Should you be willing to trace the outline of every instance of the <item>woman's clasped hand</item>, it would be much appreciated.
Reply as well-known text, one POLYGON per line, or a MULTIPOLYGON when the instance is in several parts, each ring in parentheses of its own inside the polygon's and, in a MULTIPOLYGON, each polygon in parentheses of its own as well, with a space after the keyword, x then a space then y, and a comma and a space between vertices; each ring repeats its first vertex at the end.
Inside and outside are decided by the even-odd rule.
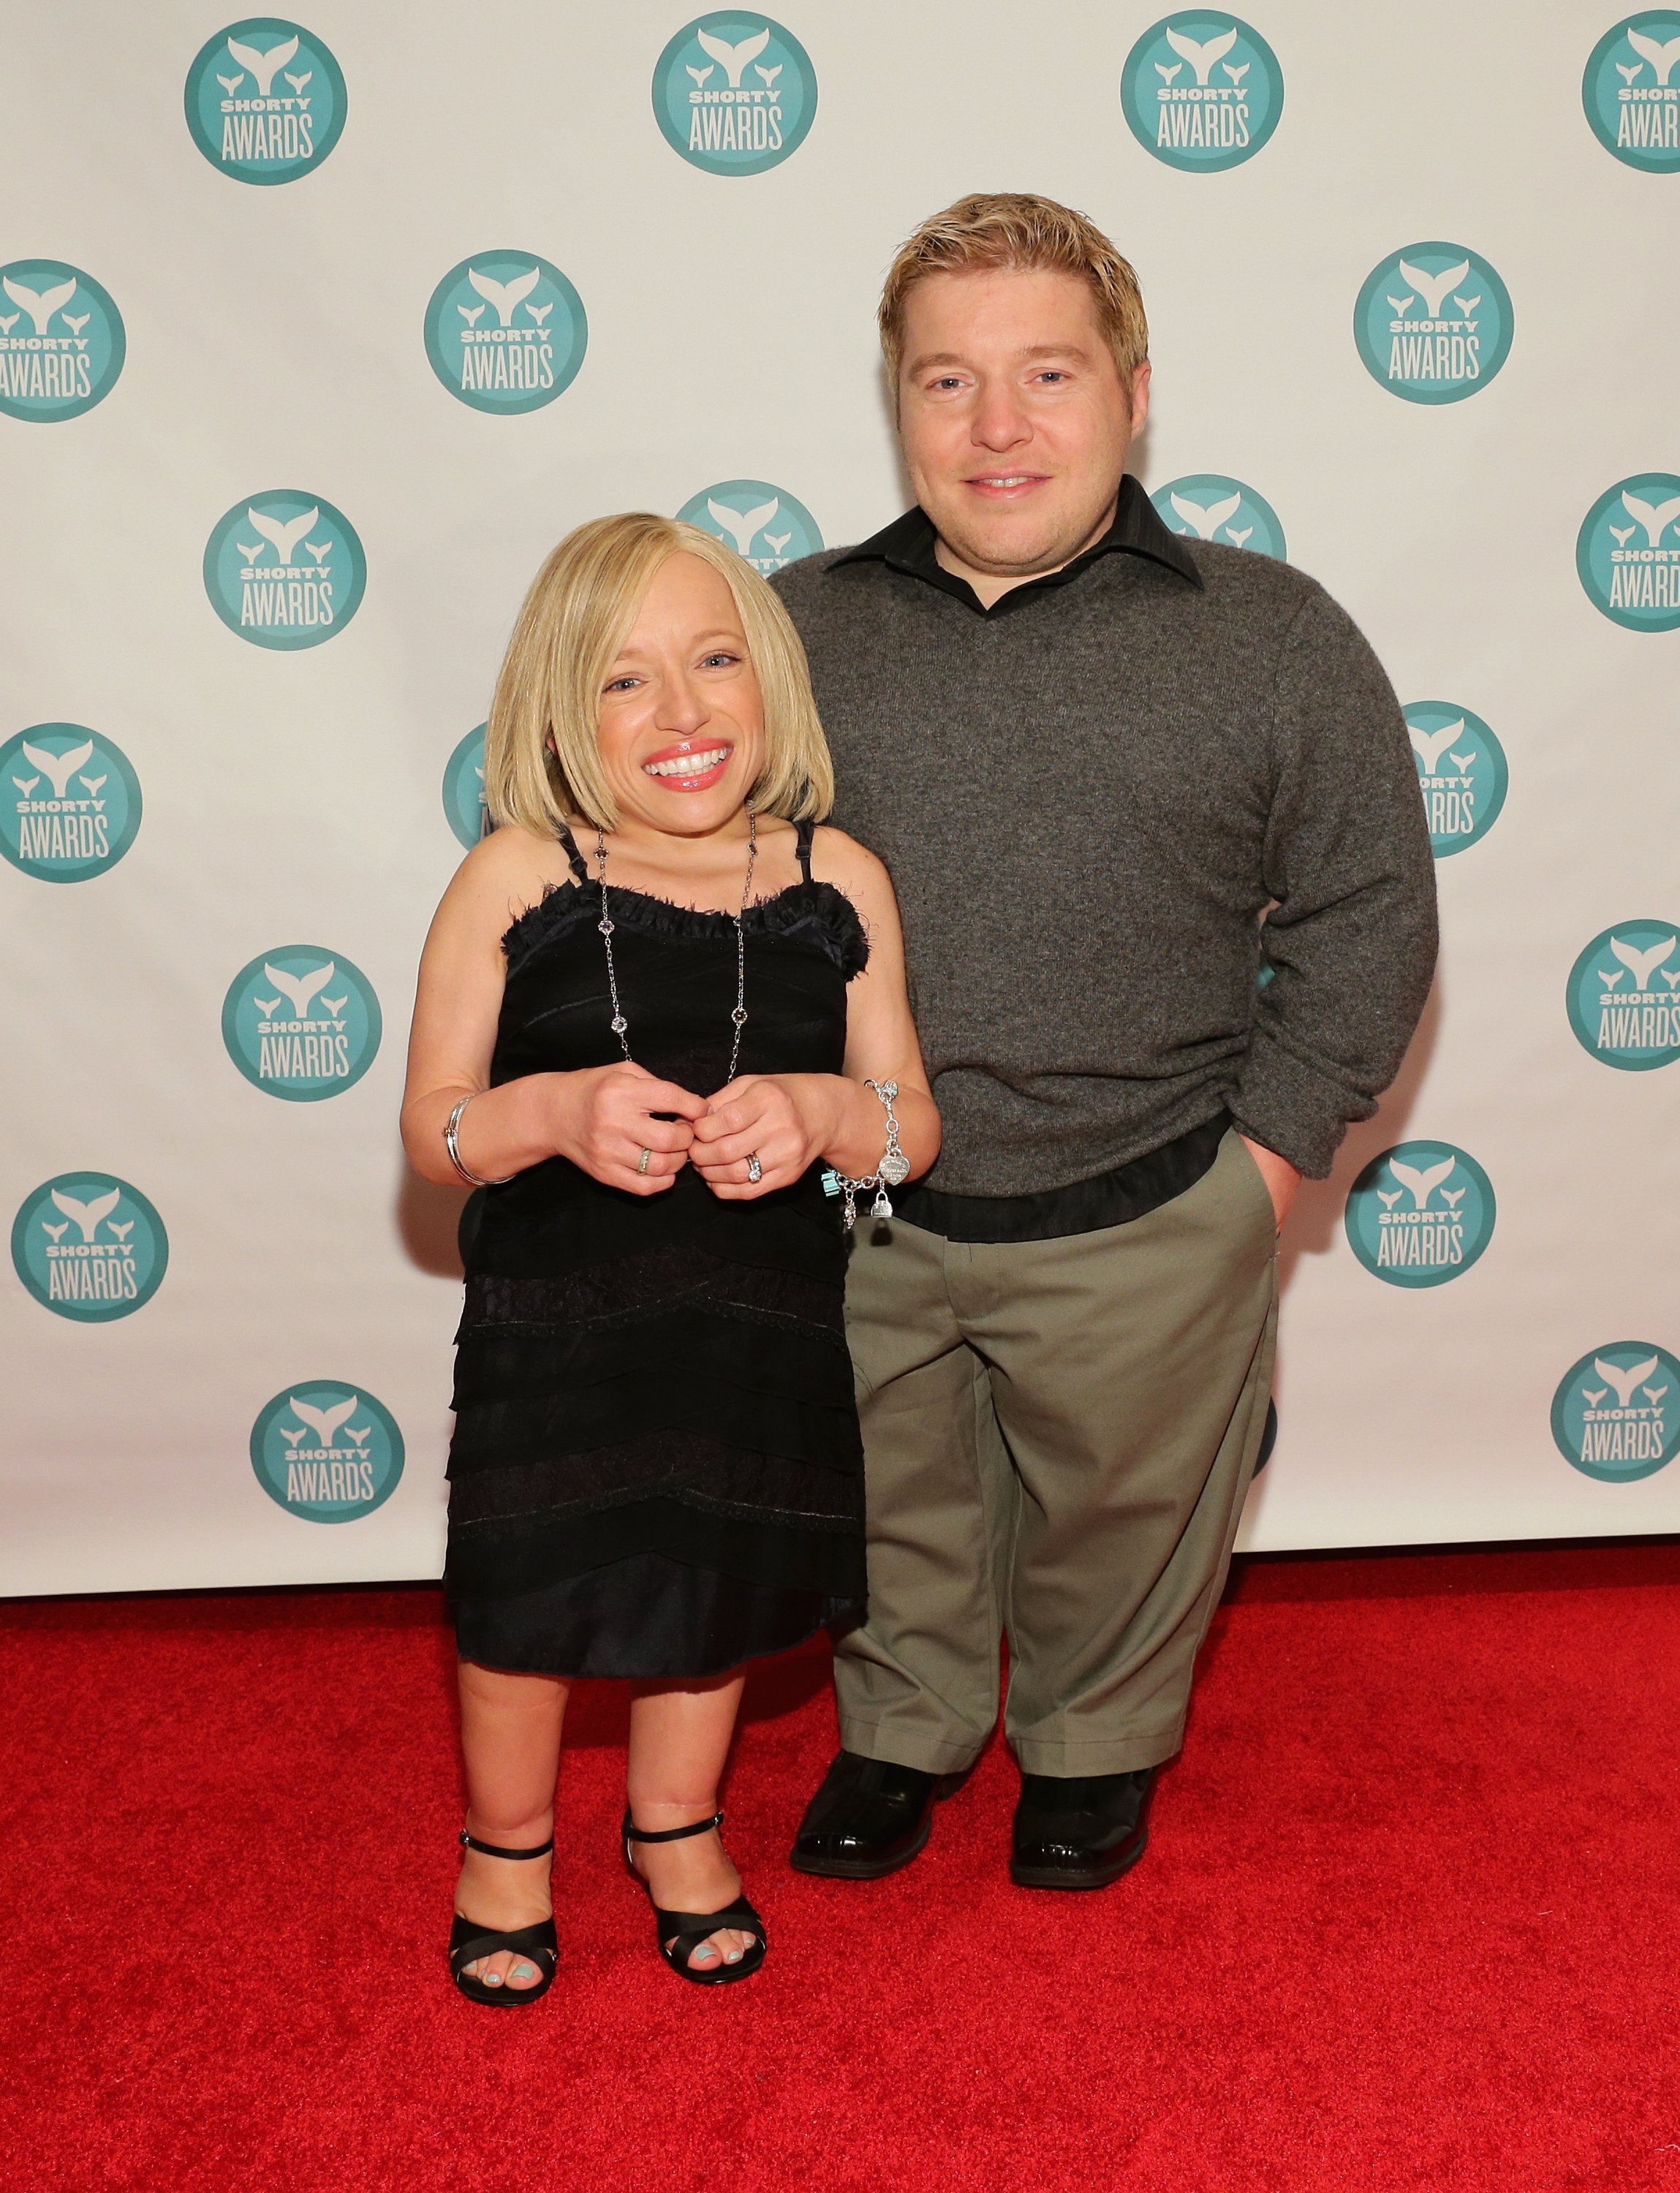
POLYGON ((792 1074, 740 1076, 716 1092, 696 1125, 690 1160, 717 1196, 725 1200, 749 1200, 794 1184, 821 1155, 832 1139, 850 1086, 837 1077, 792 1074), (758 1177, 754 1179, 748 1159, 757 1159, 758 1177))
POLYGON ((554 1154, 565 1158, 604 1184, 648 1196, 667 1189, 688 1159, 696 1122, 706 1114, 707 1101, 630 1062, 622 1061, 605 1066, 545 1075, 548 1135, 554 1154))
POLYGON ((549 1125, 554 1150, 604 1183, 646 1197, 668 1190, 685 1165, 692 1165, 716 1195, 724 1200, 751 1200, 795 1183, 833 1140, 850 1091, 838 1077, 810 1074, 741 1075, 708 1098, 697 1096, 630 1062, 551 1077, 549 1125))

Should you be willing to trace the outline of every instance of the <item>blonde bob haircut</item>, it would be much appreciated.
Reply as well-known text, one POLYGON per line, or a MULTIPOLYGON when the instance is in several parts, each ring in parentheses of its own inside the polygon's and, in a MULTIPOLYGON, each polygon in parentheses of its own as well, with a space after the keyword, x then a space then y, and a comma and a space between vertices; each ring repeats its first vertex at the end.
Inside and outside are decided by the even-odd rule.
POLYGON ((733 596, 761 696, 764 722, 764 764, 748 799, 757 811, 793 821, 823 819, 833 804, 833 766, 815 704, 804 650, 787 611, 767 582, 735 550, 697 527, 645 512, 593 519, 570 533, 547 558, 524 600, 501 668, 487 722, 484 784, 486 805, 495 825, 516 824, 539 836, 552 838, 567 818, 579 816, 601 829, 616 829, 620 817, 601 765, 598 735, 601 691, 656 572, 673 554, 691 554, 719 572, 733 596))
POLYGON ((1111 352, 1123 386, 1129 389, 1134 372, 1149 358, 1148 326, 1135 271, 1088 216, 1045 197, 1023 193, 970 194, 922 223, 896 254, 886 279, 877 317, 883 352, 895 384, 903 363, 905 301, 915 283, 930 275, 1009 270, 1061 272, 1082 279, 1091 289, 1098 325, 1111 352))

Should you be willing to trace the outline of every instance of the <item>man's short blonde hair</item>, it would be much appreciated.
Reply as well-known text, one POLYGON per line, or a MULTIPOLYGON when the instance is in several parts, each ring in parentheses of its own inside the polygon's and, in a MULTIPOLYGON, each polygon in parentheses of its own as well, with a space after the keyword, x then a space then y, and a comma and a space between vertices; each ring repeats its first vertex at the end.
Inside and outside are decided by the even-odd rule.
POLYGON ((917 282, 931 274, 1009 270, 1067 272, 1088 283, 1099 325, 1112 352, 1123 386, 1129 390, 1132 375, 1148 358, 1148 327, 1134 269, 1087 216, 1044 197, 1022 193, 971 194, 922 223, 899 249, 887 273, 878 315, 882 349, 895 384, 903 363, 904 312, 908 294, 917 282))
POLYGON ((686 553, 721 574, 735 601, 762 701, 765 740, 762 769, 748 799, 758 811, 794 821, 822 818, 833 804, 833 767, 817 711, 803 647, 784 607, 764 579, 731 548, 698 528, 651 513, 634 512, 591 520, 568 535, 547 558, 522 604, 498 678, 486 730, 484 791, 490 820, 551 837, 571 817, 610 830, 620 819, 600 762, 598 736, 602 689, 657 570, 672 555, 686 553))

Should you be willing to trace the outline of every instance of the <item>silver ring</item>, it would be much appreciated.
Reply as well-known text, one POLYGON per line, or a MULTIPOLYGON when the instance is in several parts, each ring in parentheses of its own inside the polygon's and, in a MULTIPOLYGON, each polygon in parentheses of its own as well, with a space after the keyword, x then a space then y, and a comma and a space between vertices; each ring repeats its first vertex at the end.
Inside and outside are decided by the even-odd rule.
POLYGON ((762 1178, 762 1165, 756 1152, 749 1152, 747 1159, 748 1178, 749 1182, 756 1185, 762 1178))
POLYGON ((647 1174, 652 1153, 649 1148, 644 1146, 640 1152, 637 1170, 639 1174, 644 1176, 647 1174))

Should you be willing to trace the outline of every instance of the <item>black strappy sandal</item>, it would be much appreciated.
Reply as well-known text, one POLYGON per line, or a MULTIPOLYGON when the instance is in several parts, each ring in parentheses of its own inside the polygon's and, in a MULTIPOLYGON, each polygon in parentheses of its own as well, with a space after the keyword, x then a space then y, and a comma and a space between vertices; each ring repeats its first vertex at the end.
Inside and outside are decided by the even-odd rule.
MULTIPOLYGON (((449 1947, 449 1964, 456 1987, 473 2001, 493 2007, 522 2006, 537 2001, 553 1983, 558 1962, 558 1939, 553 1917, 509 1932, 490 1931, 457 1912, 455 1915, 449 1947), (518 1988, 505 1981, 495 1987, 465 1972, 465 1966, 502 1951, 525 1956, 536 1964, 541 1976, 536 1984, 518 1988)), ((552 1836, 543 1845, 527 1849, 510 1849, 490 1845, 472 1837, 463 1827, 460 1835, 461 1846, 483 1854, 509 1860, 528 1860, 550 1853, 555 1846, 552 1836)))
MULTIPOLYGON (((733 1983, 757 1973, 764 1961, 768 1943, 763 1921, 743 1894, 725 1909, 708 1914, 669 1911, 654 1905, 657 1944, 662 1957, 674 1972, 694 1984, 709 1986, 733 1983), (696 1970, 687 1960, 710 1935, 724 1927, 749 1932, 757 1937, 738 1963, 696 1970)), ((625 1864, 645 1888, 648 1886, 634 1867, 633 1843, 666 1843, 707 1833, 721 1826, 725 1816, 721 1811, 708 1819, 674 1829, 653 1832, 637 1831, 627 1807, 622 1829, 625 1864)))

